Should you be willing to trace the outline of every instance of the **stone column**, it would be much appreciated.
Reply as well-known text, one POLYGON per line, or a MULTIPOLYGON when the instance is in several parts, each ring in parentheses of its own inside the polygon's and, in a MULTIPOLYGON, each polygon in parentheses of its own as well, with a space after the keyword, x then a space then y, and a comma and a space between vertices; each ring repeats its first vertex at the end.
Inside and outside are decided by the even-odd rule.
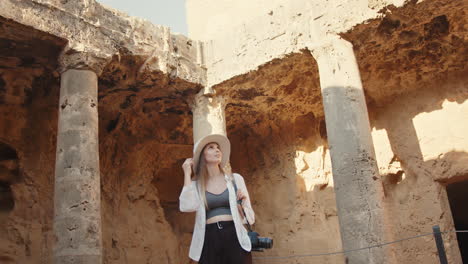
MULTIPOLYGON (((376 162, 367 109, 358 67, 351 44, 343 39, 337 38, 313 50, 313 54, 318 64, 325 116, 328 140, 331 156, 334 185, 342 240, 343 250, 348 250, 365 247, 383 242, 384 229, 382 204, 383 200, 383 189, 376 162)), ((346 256, 350 264, 372 263, 377 264, 385 263, 384 251, 381 247, 347 253, 346 256)))
POLYGON ((220 134, 227 135, 226 131, 225 108, 225 99, 221 96, 214 96, 210 94, 206 94, 205 89, 196 95, 194 102, 192 106, 193 118, 193 135, 194 143, 204 136, 211 134, 220 134))
POLYGON ((101 70, 88 66, 89 55, 84 54, 86 62, 75 60, 80 57, 74 54, 74 59, 68 57, 62 58, 62 63, 69 62, 75 62, 65 64, 61 77, 56 157, 54 207, 54 233, 56 237, 53 255, 54 264, 97 264, 102 263, 102 245, 100 199, 100 180, 98 134, 98 120, 97 75, 101 70))

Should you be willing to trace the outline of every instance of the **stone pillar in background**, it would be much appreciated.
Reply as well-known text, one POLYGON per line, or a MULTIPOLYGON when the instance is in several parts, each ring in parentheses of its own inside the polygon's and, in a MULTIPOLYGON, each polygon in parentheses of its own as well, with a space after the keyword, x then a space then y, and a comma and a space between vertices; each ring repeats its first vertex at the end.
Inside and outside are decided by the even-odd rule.
MULTIPOLYGON (((325 116, 328 142, 330 149, 335 192, 343 246, 343 250, 349 250, 382 243, 384 234, 383 209, 383 189, 376 162, 367 109, 358 67, 351 44, 344 40, 337 38, 313 50, 313 54, 318 64, 325 116)), ((385 263, 385 254, 383 248, 372 248, 372 249, 350 252, 346 256, 350 264, 359 264, 363 263, 376 264, 385 263)))
POLYGON ((98 83, 97 74, 100 74, 102 67, 95 63, 91 65, 90 54, 76 54, 72 56, 63 57, 61 61, 63 67, 61 79, 56 157, 54 206, 54 233, 56 237, 53 255, 54 264, 67 264, 71 263, 88 264, 97 264, 102 263, 102 238, 101 229, 99 152, 98 137, 98 99, 97 95, 98 83))
POLYGON ((225 99, 221 96, 213 96, 205 94, 203 89, 199 94, 196 95, 192 108, 193 116, 193 135, 194 143, 204 136, 211 134, 220 134, 227 135, 226 131, 225 108, 225 99))

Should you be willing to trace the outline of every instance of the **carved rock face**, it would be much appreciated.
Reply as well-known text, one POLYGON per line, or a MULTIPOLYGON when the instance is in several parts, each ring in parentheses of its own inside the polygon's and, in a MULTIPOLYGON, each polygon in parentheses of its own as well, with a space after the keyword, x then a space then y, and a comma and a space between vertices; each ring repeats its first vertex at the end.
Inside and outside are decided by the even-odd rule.
POLYGON ((49 259, 51 253, 53 205, 53 190, 59 83, 58 73, 56 71, 58 54, 65 44, 63 40, 10 21, 0 19, 0 128, 0 223, 0 232, 5 235, 0 237, 0 248, 9 250, 2 250, 0 261, 7 263, 28 262, 33 259, 49 259))
POLYGON ((182 263, 187 259, 186 252, 190 237, 189 233, 193 225, 192 218, 179 212, 178 207, 178 197, 183 184, 182 164, 184 160, 192 155, 192 114, 188 102, 201 87, 196 85, 158 73, 139 73, 138 66, 142 61, 137 57, 125 57, 120 60, 111 62, 104 70, 99 82, 100 159, 101 163, 102 200, 104 259, 118 263, 126 259, 130 262, 138 263, 147 261, 156 263, 164 260, 170 263, 182 263))

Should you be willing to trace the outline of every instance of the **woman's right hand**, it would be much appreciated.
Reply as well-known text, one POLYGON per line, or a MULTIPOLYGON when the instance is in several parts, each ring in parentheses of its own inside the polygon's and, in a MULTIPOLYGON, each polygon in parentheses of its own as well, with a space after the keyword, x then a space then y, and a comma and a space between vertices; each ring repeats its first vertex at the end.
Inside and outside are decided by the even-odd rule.
POLYGON ((191 158, 187 158, 189 159, 186 159, 182 166, 184 172, 184 176, 190 178, 192 173, 193 161, 193 159, 191 158))

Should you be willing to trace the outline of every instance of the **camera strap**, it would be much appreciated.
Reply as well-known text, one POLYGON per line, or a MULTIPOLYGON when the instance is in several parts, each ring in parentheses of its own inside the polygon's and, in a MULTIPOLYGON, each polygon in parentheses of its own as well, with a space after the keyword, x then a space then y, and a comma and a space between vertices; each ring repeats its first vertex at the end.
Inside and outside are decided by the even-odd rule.
MULTIPOLYGON (((249 222, 248 221, 245 211, 242 205, 242 200, 237 200, 237 204, 241 205, 242 211, 244 215, 247 225, 248 231, 251 232, 253 231, 249 222)), ((238 190, 235 180, 234 175, 233 177, 233 183, 236 197, 237 199, 237 190, 238 190)))

